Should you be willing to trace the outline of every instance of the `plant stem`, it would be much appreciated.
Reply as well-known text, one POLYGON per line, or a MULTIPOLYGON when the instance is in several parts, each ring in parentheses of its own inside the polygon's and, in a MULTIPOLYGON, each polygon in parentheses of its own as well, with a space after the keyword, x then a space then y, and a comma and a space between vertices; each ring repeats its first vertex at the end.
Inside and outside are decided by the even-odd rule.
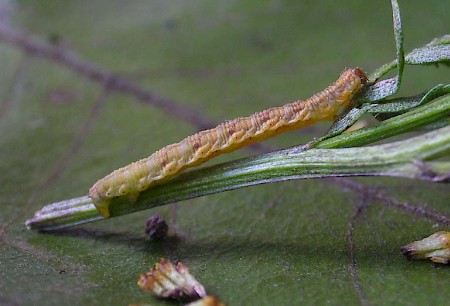
POLYGON ((351 132, 352 133, 344 133, 339 135, 322 141, 312 146, 315 148, 338 148, 360 146, 401 134, 438 121, 447 117, 450 113, 450 95, 442 98, 401 115, 389 119, 372 126, 351 132))
MULTIPOLYGON (((142 192, 135 203, 131 203, 127 198, 114 198, 109 205, 112 218, 118 216, 174 202, 229 190, 260 184, 288 180, 306 178, 317 178, 333 176, 392 176, 436 181, 442 175, 450 173, 450 162, 436 162, 423 164, 421 160, 427 160, 437 157, 450 151, 450 126, 412 138, 397 142, 369 147, 334 149, 319 149, 303 150, 303 148, 295 147, 275 152, 190 171, 182 174, 164 184, 154 187, 142 192)), ((42 230, 52 230, 98 220, 103 219, 96 211, 88 197, 79 198, 48 205, 38 212, 33 219, 27 221, 28 228, 42 230)))
POLYGON ((32 219, 26 221, 26 226, 30 229, 34 229, 44 231, 49 231, 67 227, 99 220, 104 219, 97 211, 91 200, 88 196, 84 196, 54 203, 44 206, 41 210, 37 211, 32 219))

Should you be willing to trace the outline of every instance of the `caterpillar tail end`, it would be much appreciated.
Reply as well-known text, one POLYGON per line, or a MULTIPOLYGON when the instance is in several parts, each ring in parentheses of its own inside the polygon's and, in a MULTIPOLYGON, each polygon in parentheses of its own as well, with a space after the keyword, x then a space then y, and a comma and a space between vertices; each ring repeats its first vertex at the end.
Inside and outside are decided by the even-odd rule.
POLYGON ((105 218, 109 218, 110 214, 109 209, 110 199, 102 199, 99 195, 99 194, 95 184, 89 191, 89 196, 91 199, 95 207, 101 216, 105 218))
MULTIPOLYGON (((110 208, 111 198, 107 198, 103 197, 100 196, 97 188, 95 184, 89 191, 89 196, 93 203, 96 209, 102 217, 107 218, 111 217, 110 216, 110 208)), ((135 203, 140 193, 138 192, 134 192, 136 193, 131 193, 125 196, 126 200, 130 203, 135 203)))

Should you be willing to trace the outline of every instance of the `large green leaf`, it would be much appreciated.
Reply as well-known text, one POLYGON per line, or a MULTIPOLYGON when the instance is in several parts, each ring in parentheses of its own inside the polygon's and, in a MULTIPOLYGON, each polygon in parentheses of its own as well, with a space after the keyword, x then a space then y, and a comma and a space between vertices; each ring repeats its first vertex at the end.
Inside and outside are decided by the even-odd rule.
MULTIPOLYGON (((407 262, 399 252, 401 246, 444 228, 450 212, 448 186, 400 179, 347 179, 294 181, 248 188, 205 197, 51 234, 40 234, 26 230, 23 222, 45 204, 85 194, 92 183, 112 170, 149 154, 196 131, 209 122, 219 122, 308 96, 333 81, 344 67, 359 66, 369 72, 395 56, 389 3, 366 1, 341 2, 259 1, 66 1, 35 1, 1 1, 8 18, 1 19, 15 30, 21 30, 76 54, 97 69, 113 71, 164 100, 165 108, 137 99, 136 95, 106 88, 97 80, 71 68, 56 54, 44 59, 42 54, 24 52, 24 42, 0 41, 0 85, 1 203, 0 304, 37 304, 48 305, 77 304, 122 305, 134 302, 169 305, 140 290, 136 284, 138 276, 162 257, 184 262, 208 290, 230 305, 347 304, 446 304, 450 297, 448 288, 449 269, 424 262, 407 262), (172 236, 164 242, 150 242, 145 239, 144 226, 147 217, 156 212, 169 221, 172 236)), ((406 48, 411 49, 447 32, 450 27, 449 4, 444 1, 417 1, 401 2, 406 48)), ((448 69, 406 67, 401 92, 411 95, 448 81, 448 69)), ((265 145, 276 148, 303 143, 324 133, 325 124, 272 139, 265 145)), ((260 148, 239 151, 217 160, 221 161, 259 152, 260 148)))

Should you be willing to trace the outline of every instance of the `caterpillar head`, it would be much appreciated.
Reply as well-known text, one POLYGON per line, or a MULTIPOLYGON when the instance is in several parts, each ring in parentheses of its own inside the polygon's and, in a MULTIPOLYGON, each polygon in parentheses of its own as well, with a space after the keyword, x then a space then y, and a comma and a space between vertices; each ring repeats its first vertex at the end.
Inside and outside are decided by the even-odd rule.
POLYGON ((351 72, 360 78, 361 85, 365 85, 367 83, 368 79, 366 75, 363 70, 357 67, 356 68, 352 68, 349 70, 353 71, 351 72))

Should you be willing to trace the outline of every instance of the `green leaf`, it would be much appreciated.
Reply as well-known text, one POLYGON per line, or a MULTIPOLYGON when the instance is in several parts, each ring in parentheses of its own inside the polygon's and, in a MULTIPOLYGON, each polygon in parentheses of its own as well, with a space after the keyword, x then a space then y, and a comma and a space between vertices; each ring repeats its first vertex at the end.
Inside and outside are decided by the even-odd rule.
MULTIPOLYGON (((395 94, 398 90, 400 86, 403 75, 404 65, 405 64, 403 43, 404 39, 401 19, 399 6, 397 0, 391 0, 393 20, 393 24, 396 52, 396 57, 395 66, 397 69, 397 75, 393 78, 379 82, 369 88, 365 94, 362 100, 371 101, 383 100, 384 98, 395 94)), ((369 80, 376 81, 387 72, 391 64, 387 64, 376 71, 369 76, 369 80)))
POLYGON ((418 65, 431 63, 446 62, 450 62, 450 45, 438 45, 436 46, 428 46, 421 48, 416 49, 407 55, 406 60, 408 64, 414 65, 418 65))
POLYGON ((419 106, 427 103, 439 97, 450 93, 450 85, 438 84, 427 92, 423 94, 421 94, 411 97, 406 97, 394 99, 381 104, 371 106, 368 112, 375 114, 386 113, 401 113, 412 109, 419 106))
MULTIPOLYGON (((11 1, 9 24, 55 50, 70 50, 70 59, 91 64, 78 71, 68 64, 65 52, 46 56, 30 49, 17 47, 14 42, 0 38, 1 75, 0 156, 1 181, 0 305, 124 305, 137 302, 155 305, 176 305, 152 297, 137 286, 138 277, 162 257, 183 261, 210 294, 218 295, 228 305, 351 304, 446 304, 450 297, 447 289, 449 270, 426 262, 408 262, 400 253, 401 246, 448 227, 448 186, 405 179, 370 178, 292 181, 258 186, 207 196, 50 234, 41 234, 27 230, 23 223, 45 204, 83 195, 96 180, 112 170, 148 155, 167 144, 175 142, 208 124, 233 118, 305 97, 333 82, 344 67, 359 66, 369 70, 392 58, 390 6, 381 2, 375 8, 372 2, 335 3, 260 1, 150 1, 122 3, 114 1, 11 1), (161 214, 169 224, 170 236, 166 241, 150 242, 145 239, 145 220, 153 213, 161 214), (144 92, 124 91, 121 77, 141 88, 144 92), (192 117, 205 119, 200 124, 192 117), (101 79, 107 75, 121 78, 101 79)), ((446 1, 403 1, 402 5, 404 26, 420 23, 420 27, 404 27, 409 46, 417 46, 450 28, 446 1)), ((328 126, 320 125, 272 139, 265 146, 237 152, 217 159, 221 162, 259 153, 268 148, 282 148, 305 143, 324 134, 328 126)), ((448 71, 426 68, 409 75, 405 90, 410 95, 447 81, 448 71)))

